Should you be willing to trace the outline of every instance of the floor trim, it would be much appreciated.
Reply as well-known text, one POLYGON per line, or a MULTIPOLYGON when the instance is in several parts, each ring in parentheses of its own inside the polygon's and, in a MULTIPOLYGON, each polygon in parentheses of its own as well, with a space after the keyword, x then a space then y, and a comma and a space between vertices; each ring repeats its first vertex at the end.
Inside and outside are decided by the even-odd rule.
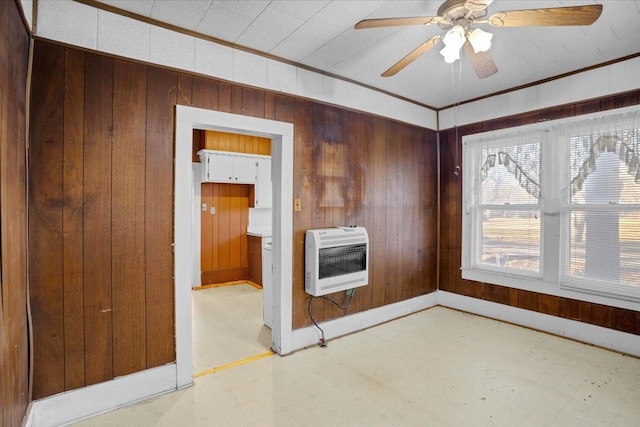
MULTIPOLYGON (((572 339, 640 358, 640 340, 634 335, 580 322, 442 291, 432 293, 320 323, 329 344, 332 339, 355 332, 439 305, 572 339)), ((176 364, 171 364, 118 378, 110 381, 67 392, 32 402, 27 411, 23 425, 29 427, 53 426, 62 425, 78 421, 177 389, 176 364)), ((292 331, 292 351, 318 344, 320 333, 315 327, 306 327, 292 331)))
POLYGON ((105 382, 66 392, 32 402, 25 418, 24 426, 32 427, 40 427, 59 426, 79 421, 130 404, 176 390, 176 363, 124 376, 105 382))
POLYGON ((633 356, 640 357, 640 339, 635 335, 573 320, 514 307, 443 291, 438 291, 438 303, 442 306, 510 323, 582 342, 633 356))
MULTIPOLYGON (((438 291, 395 303, 368 310, 343 317, 324 322, 318 323, 324 331, 326 340, 329 344, 331 339, 355 332, 435 306, 438 304, 438 291)), ((318 344, 321 334, 315 326, 307 327, 293 330, 292 335, 292 349, 297 350, 314 345, 318 344)))

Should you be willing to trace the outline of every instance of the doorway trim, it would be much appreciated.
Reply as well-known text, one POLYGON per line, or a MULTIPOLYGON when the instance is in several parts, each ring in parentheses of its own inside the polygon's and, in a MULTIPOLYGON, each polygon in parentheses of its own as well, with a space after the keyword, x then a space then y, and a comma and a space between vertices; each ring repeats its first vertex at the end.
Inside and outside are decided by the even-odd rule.
POLYGON ((193 384, 192 359, 192 316, 191 298, 193 259, 195 255, 193 250, 192 153, 193 146, 192 137, 194 129, 212 130, 261 136, 272 139, 272 172, 273 194, 272 226, 273 238, 273 302, 272 349, 280 355, 292 352, 292 302, 293 178, 293 124, 288 123, 185 106, 177 105, 175 115, 174 220, 174 279, 175 301, 176 379, 178 389, 193 384))

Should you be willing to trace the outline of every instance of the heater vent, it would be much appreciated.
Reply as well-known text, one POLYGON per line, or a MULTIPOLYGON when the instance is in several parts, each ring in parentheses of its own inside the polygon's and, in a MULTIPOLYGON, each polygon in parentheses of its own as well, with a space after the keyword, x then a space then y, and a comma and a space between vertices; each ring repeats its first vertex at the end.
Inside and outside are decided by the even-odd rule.
POLYGON ((311 295, 318 296, 366 285, 368 284, 368 257, 369 241, 367 231, 362 227, 342 227, 328 229, 308 230, 305 235, 305 291, 311 295))

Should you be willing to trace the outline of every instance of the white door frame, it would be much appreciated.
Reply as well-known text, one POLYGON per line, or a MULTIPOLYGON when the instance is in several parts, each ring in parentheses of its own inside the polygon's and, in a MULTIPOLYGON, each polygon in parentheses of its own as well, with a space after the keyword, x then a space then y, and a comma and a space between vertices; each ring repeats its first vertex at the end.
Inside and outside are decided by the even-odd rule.
POLYGON ((193 384, 192 359, 192 313, 191 300, 193 257, 193 239, 192 140, 193 129, 213 130, 254 135, 270 138, 272 142, 273 223, 273 295, 274 307, 272 331, 272 348, 280 355, 292 352, 292 294, 293 184, 293 124, 191 107, 177 105, 175 122, 174 227, 174 276, 175 298, 176 377, 178 389, 193 384))

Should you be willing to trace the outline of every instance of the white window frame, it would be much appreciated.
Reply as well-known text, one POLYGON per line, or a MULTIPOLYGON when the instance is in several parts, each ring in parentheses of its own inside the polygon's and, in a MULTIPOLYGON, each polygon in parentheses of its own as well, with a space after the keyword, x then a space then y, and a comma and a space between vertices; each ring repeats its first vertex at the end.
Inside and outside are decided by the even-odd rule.
MULTIPOLYGON (((557 167, 552 157, 558 155, 557 151, 553 152, 543 146, 541 173, 542 190, 548 205, 541 208, 541 224, 540 275, 529 274, 504 268, 496 268, 475 262, 480 245, 481 233, 479 232, 477 215, 480 205, 474 205, 475 198, 472 194, 475 178, 479 172, 477 162, 473 161, 474 146, 488 140, 495 139, 503 140, 510 135, 525 134, 542 131, 550 133, 544 144, 553 144, 557 139, 563 137, 562 129, 581 121, 593 119, 612 118, 618 115, 640 112, 640 106, 629 107, 553 121, 540 123, 478 134, 463 136, 463 162, 462 259, 461 272, 464 279, 514 288, 639 311, 640 309, 640 297, 602 292, 601 288, 588 288, 582 285, 577 286, 563 274, 565 266, 562 254, 567 244, 564 240, 566 223, 570 218, 570 206, 563 200, 560 188, 546 188, 544 182, 562 182, 564 172, 557 167), (555 205, 553 209, 548 209, 549 200, 555 205), (548 193, 554 190, 557 194, 548 193)), ((562 144, 568 154, 568 144, 562 144)))

